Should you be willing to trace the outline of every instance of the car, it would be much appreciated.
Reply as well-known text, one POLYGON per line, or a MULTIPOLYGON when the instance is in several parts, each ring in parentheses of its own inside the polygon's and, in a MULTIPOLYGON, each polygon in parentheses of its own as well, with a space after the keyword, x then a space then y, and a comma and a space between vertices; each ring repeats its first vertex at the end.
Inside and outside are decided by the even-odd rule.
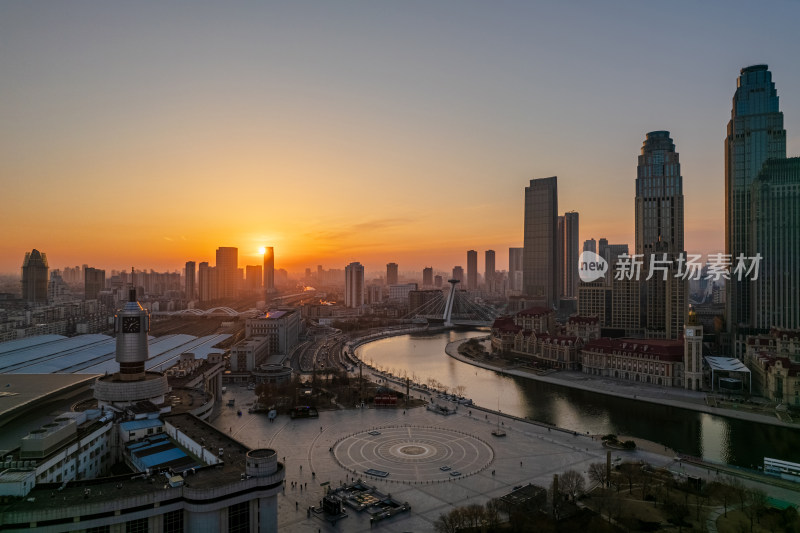
POLYGON ((452 471, 451 473, 450 471, 450 476, 457 477, 455 476, 459 476, 462 474, 458 471, 452 471))
POLYGON ((441 466, 440 469, 442 471, 447 471, 451 470, 451 467, 444 465, 446 466, 441 466))

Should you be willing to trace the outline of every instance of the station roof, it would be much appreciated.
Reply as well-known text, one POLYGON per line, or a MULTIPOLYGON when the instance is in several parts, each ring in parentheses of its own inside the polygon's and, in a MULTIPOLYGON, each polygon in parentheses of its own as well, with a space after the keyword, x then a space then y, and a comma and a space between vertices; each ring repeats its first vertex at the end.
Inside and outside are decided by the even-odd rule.
POLYGON ((706 356, 705 359, 713 371, 720 371, 739 372, 750 373, 749 368, 740 360, 735 358, 711 356, 706 356))

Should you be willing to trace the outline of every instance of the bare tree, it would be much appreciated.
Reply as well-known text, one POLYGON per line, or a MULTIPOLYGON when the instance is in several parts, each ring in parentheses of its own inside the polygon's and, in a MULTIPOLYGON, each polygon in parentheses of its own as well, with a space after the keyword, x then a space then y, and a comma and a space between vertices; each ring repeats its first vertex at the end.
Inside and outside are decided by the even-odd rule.
POLYGON ((559 477, 559 491, 563 494, 567 495, 573 501, 584 492, 585 486, 585 480, 582 474, 574 470, 568 470, 559 477))
POLYGON ((627 481, 629 486, 629 494, 633 493, 632 492, 632 487, 633 483, 638 477, 640 470, 640 466, 637 464, 629 462, 625 462, 620 465, 619 470, 620 472, 627 481))
POLYGON ((588 473, 589 479, 594 482, 605 488, 608 482, 608 478, 606 466, 604 463, 593 463, 589 466, 588 473))
POLYGON ((458 396, 463 396, 464 393, 466 389, 466 386, 462 385, 457 385, 459 386, 454 387, 453 392, 455 394, 458 396))

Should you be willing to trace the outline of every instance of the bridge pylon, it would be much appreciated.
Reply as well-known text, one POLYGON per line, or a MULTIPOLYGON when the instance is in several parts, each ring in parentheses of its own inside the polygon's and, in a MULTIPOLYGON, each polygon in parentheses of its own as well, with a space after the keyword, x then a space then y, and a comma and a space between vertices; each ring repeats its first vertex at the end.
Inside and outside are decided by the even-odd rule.
POLYGON ((451 279, 447 282, 451 284, 451 287, 445 307, 444 314, 443 313, 444 324, 447 328, 453 326, 451 319, 453 309, 453 305, 456 292, 456 285, 461 281, 457 279, 451 279))

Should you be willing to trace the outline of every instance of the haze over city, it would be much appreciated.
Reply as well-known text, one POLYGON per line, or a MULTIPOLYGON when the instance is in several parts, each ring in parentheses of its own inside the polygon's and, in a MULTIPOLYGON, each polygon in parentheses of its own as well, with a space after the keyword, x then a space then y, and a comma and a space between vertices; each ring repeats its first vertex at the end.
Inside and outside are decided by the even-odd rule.
POLYGON ((4 203, 0 223, 7 230, 0 244, 0 272, 18 273, 23 255, 34 247, 46 251, 52 267, 88 263, 99 267, 179 269, 187 259, 212 260, 217 246, 238 246, 241 265, 257 261, 259 246, 275 246, 277 266, 295 273, 318 264, 338 268, 357 260, 371 270, 395 260, 403 271, 463 264, 466 249, 497 249, 497 268, 507 268, 507 247, 522 245, 523 191, 530 179, 558 175, 560 210, 580 212, 580 239, 607 237, 611 242, 632 243, 636 159, 647 131, 669 130, 681 158, 685 200, 686 249, 697 254, 724 250, 723 142, 739 68, 768 62, 780 94, 789 154, 800 153, 800 99, 787 97, 800 91, 800 75, 795 56, 800 44, 794 25, 800 10, 795 2, 773 2, 769 8, 746 2, 674 3, 669 6, 626 3, 526 4, 428 3, 274 4, 235 6, 74 2, 59 4, 0 3, 0 112, 5 126, 0 133, 0 166, 4 203))

